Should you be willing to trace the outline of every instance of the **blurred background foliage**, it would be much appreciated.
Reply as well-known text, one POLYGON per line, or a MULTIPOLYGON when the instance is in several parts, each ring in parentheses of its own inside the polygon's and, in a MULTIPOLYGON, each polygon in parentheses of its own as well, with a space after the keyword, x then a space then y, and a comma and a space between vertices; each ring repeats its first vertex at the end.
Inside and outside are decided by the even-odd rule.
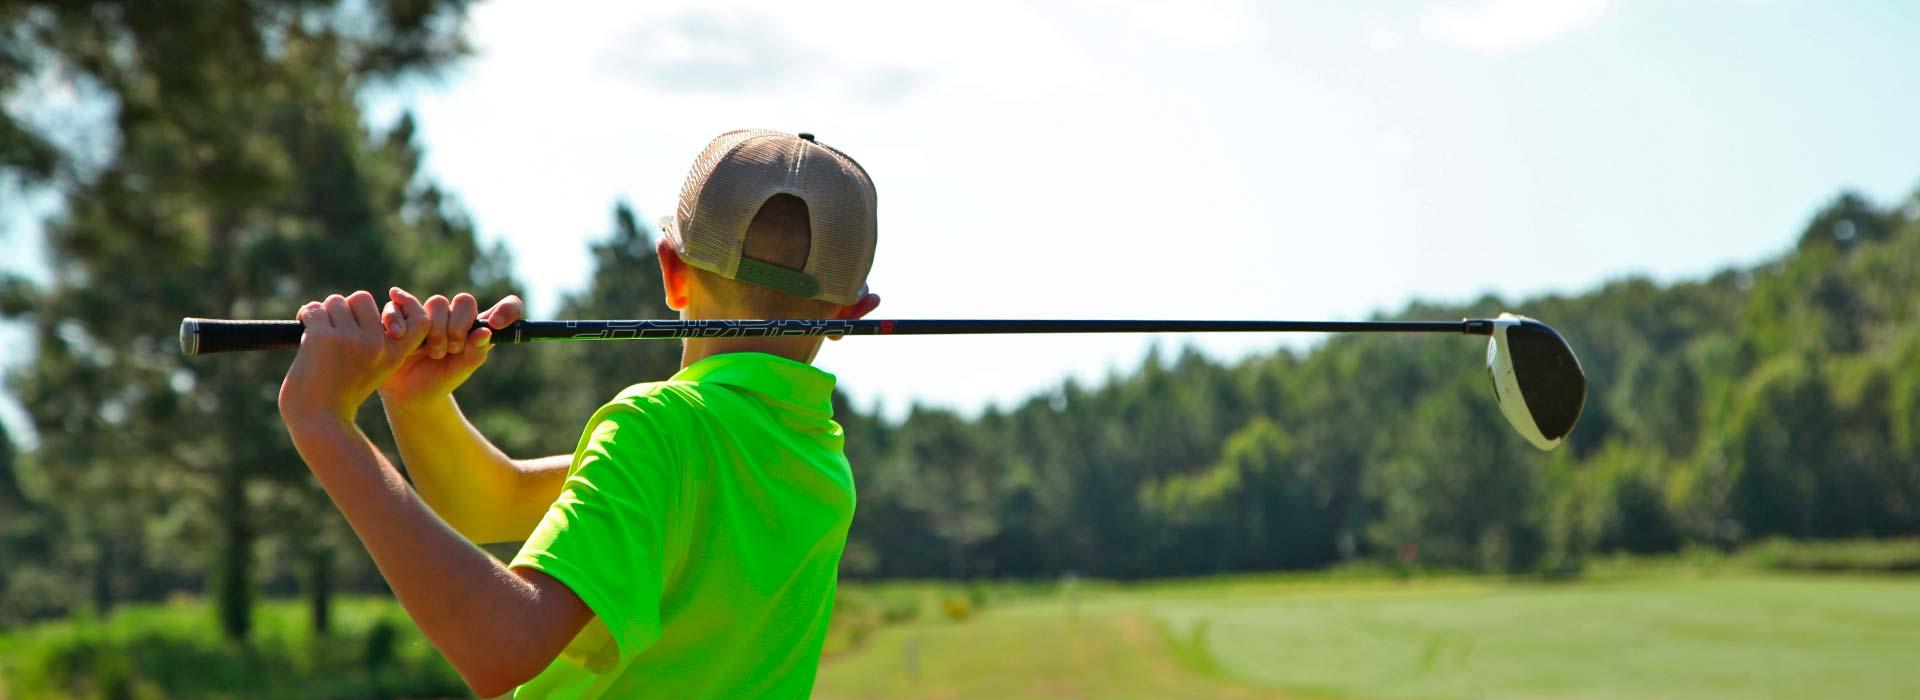
POLYGON ((1770 535, 1798 538, 1892 537, 1920 528, 1920 455, 1915 449, 1914 403, 1920 399, 1920 224, 1904 214, 1913 202, 1879 208, 1847 193, 1813 218, 1795 249, 1765 264, 1668 286, 1627 278, 1578 296, 1509 300, 1488 297, 1462 305, 1415 304, 1386 318, 1453 318, 1516 309, 1550 321, 1573 343, 1593 383, 1584 418, 1565 449, 1544 455, 1517 441, 1492 409, 1484 374, 1471 370, 1483 349, 1445 338, 1362 336, 1332 338, 1304 353, 1283 351, 1224 365, 1192 352, 1151 354, 1140 369, 1095 388, 1066 384, 1011 409, 964 421, 938 410, 917 409, 896 425, 861 415, 848 418, 849 451, 862 473, 861 509, 846 573, 882 577, 1042 576, 1064 571, 1119 578, 1322 567, 1357 558, 1477 571, 1530 571, 1573 566, 1597 554, 1673 552, 1691 544, 1729 549, 1770 535), (983 515, 961 536, 940 527, 966 513, 983 515))
MULTIPOLYGON (((1191 350, 1155 349, 1138 368, 1090 387, 1070 381, 1019 404, 970 416, 919 405, 897 420, 836 401, 861 489, 842 573, 851 579, 1096 577, 1124 579, 1326 567, 1356 560, 1409 569, 1572 574, 1596 556, 1736 548, 1763 538, 1881 538, 1920 534, 1920 199, 1881 204, 1847 193, 1813 215, 1795 247, 1767 263, 1668 285, 1629 277, 1579 295, 1413 305, 1382 318, 1456 318, 1516 310, 1550 321, 1574 344, 1592 383, 1584 420, 1561 451, 1540 454, 1512 435, 1491 404, 1478 345, 1451 338, 1353 336, 1223 363, 1191 350)), ((273 404, 286 356, 262 354, 190 362, 177 353, 171 320, 186 315, 280 317, 308 298, 350 289, 470 290, 487 300, 521 289, 504 248, 482 245, 461 206, 423 174, 411 118, 369 127, 356 97, 371 84, 434 72, 464 51, 457 29, 463 1, 12 3, 0 7, 0 185, 12 202, 38 192, 59 202, 45 226, 46 276, 0 275, 0 314, 31 331, 30 356, 13 361, 3 389, 26 408, 34 439, 0 436, 0 629, 55 618, 101 619, 128 602, 204 596, 214 604, 219 637, 257 651, 292 633, 365 639, 356 668, 382 669, 378 614, 355 611, 350 632, 336 631, 335 595, 382 593, 382 582, 289 446, 273 404), (111 108, 97 121, 34 109, 51 80, 111 108), (302 600, 296 624, 281 603, 266 633, 254 613, 262 596, 302 600)), ((513 455, 567 452, 587 415, 627 383, 664 378, 677 368, 677 346, 584 344, 502 354, 458 395, 472 417, 513 455)), ((559 306, 566 317, 665 317, 650 233, 629 206, 613 202, 609 234, 594 249, 595 275, 559 306)), ((418 688, 459 688, 443 668, 404 679, 418 688)), ((366 411, 365 429, 388 442, 379 411, 366 411)))

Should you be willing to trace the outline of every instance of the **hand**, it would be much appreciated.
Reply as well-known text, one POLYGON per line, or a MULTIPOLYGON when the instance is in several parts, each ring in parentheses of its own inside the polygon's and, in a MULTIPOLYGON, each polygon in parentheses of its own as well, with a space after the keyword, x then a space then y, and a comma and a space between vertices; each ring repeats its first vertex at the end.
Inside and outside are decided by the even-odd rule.
POLYGON ((419 346, 430 328, 424 323, 403 323, 391 328, 384 323, 371 294, 360 290, 347 297, 336 295, 304 305, 297 316, 305 328, 300 348, 280 390, 279 403, 283 417, 289 424, 312 417, 329 417, 350 423, 362 403, 406 360, 410 350, 419 346))
POLYGON ((390 409, 425 404, 448 396, 485 362, 492 347, 491 337, 494 330, 505 328, 523 317, 523 302, 515 295, 507 295, 486 312, 476 313, 477 301, 471 294, 459 293, 451 300, 439 295, 431 296, 424 304, 408 292, 397 287, 389 290, 390 299, 382 319, 390 330, 397 327, 408 330, 415 324, 427 328, 423 341, 411 351, 403 364, 378 389, 390 409), (486 322, 486 327, 473 329, 476 319, 486 322))

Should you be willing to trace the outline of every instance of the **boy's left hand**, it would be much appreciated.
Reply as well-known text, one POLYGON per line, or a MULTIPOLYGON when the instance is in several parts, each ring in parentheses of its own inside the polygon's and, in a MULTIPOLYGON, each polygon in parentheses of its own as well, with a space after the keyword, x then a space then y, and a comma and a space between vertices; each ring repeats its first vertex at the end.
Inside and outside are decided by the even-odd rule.
POLYGON ((291 427, 297 421, 318 417, 330 417, 346 422, 352 421, 360 405, 399 367, 424 338, 431 326, 424 317, 407 316, 388 326, 370 292, 360 291, 346 297, 331 295, 324 301, 309 302, 297 314, 305 329, 301 346, 279 392, 279 404, 283 418, 291 427))

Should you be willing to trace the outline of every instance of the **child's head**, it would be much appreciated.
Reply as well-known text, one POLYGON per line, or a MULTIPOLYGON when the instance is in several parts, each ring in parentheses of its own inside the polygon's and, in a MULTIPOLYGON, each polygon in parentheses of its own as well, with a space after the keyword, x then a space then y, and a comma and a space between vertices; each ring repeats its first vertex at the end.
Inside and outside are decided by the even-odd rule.
POLYGON ((875 191, 863 168, 840 151, 815 142, 810 134, 792 135, 768 131, 733 131, 713 140, 695 163, 680 197, 677 216, 664 223, 660 251, 670 304, 689 318, 812 319, 856 317, 858 307, 872 307, 864 286, 876 244, 875 191))

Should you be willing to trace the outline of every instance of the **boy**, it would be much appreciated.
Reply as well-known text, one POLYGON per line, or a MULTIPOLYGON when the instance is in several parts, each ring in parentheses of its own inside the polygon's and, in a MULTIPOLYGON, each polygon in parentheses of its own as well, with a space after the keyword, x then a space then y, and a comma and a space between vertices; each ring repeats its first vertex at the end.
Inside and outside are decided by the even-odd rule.
MULTIPOLYGON (((680 371, 669 381, 631 386, 592 415, 573 455, 516 461, 505 456, 466 421, 450 394, 489 354, 491 331, 519 320, 521 303, 511 296, 482 314, 469 294, 420 300, 395 287, 383 313, 367 291, 308 303, 299 312, 306 336, 279 393, 282 415, 300 454, 367 548, 409 615, 478 695, 542 698, 717 697, 805 697, 811 688, 833 600, 837 566, 854 506, 853 484, 829 401, 836 378, 809 365, 821 343, 817 337, 687 339, 680 371), (418 495, 351 422, 360 404, 378 390, 418 495), (473 544, 525 540, 512 563, 503 566, 473 544)), ((876 241, 874 188, 858 163, 807 135, 735 130, 715 139, 696 161, 658 250, 668 304, 686 318, 860 318, 879 304, 864 288, 876 241)))

